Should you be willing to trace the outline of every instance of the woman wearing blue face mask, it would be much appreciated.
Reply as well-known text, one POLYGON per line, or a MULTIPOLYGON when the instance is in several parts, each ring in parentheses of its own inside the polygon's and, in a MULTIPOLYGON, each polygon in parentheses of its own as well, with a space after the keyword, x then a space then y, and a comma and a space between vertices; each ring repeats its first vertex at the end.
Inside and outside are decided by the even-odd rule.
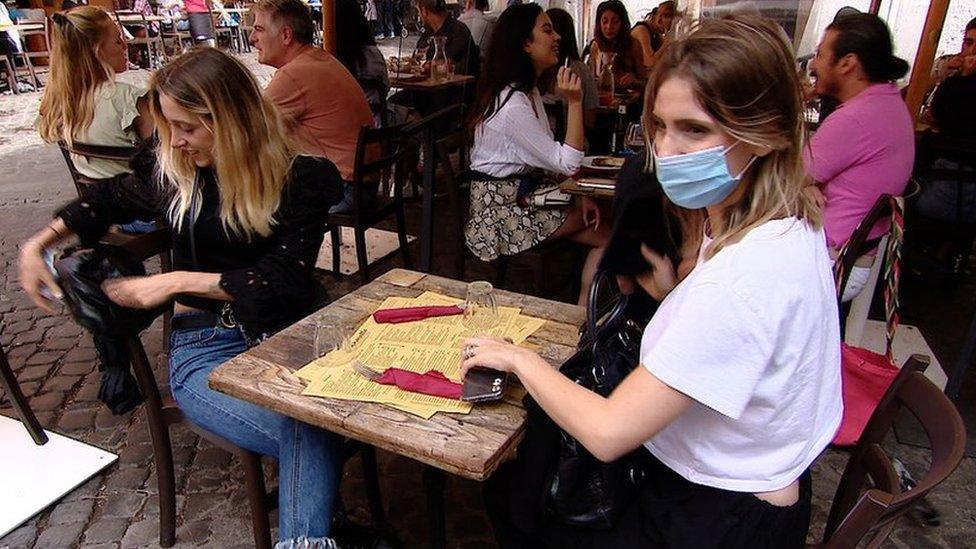
POLYGON ((649 163, 669 200, 686 209, 678 215, 706 216, 695 266, 678 284, 671 262, 645 250, 654 272, 638 279, 642 288, 664 301, 643 333, 639 365, 606 399, 571 382, 531 351, 489 338, 469 339, 462 371, 479 366, 513 372, 550 418, 601 460, 612 461, 635 450, 642 473, 638 491, 612 529, 598 531, 560 524, 544 512, 511 513, 512 494, 534 481, 503 470, 493 488, 509 495, 488 500, 501 546, 598 547, 803 547, 810 514, 810 465, 832 439, 841 419, 839 327, 833 278, 818 209, 803 193, 802 142, 802 102, 790 47, 774 22, 752 18, 708 20, 688 37, 671 45, 657 62, 647 90, 644 122, 652 143, 649 163))

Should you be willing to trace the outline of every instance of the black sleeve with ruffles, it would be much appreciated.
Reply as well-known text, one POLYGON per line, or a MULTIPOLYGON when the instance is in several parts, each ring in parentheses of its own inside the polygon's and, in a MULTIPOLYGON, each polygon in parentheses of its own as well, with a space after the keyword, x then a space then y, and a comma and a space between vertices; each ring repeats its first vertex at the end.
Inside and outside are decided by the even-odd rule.
POLYGON ((313 301, 315 289, 312 273, 319 250, 323 241, 328 210, 342 198, 342 180, 334 164, 323 158, 300 156, 294 161, 288 182, 285 187, 273 231, 273 249, 264 255, 254 265, 222 273, 220 287, 234 298, 232 306, 236 319, 243 325, 249 336, 256 339, 286 326, 306 313, 313 301))
POLYGON ((137 220, 154 220, 164 215, 168 201, 167 195, 157 182, 154 140, 150 140, 143 143, 130 165, 134 173, 120 175, 99 181, 87 187, 82 197, 71 202, 64 206, 55 213, 55 217, 60 217, 71 231, 78 235, 83 242, 93 242, 105 234, 111 225, 128 223, 137 220))

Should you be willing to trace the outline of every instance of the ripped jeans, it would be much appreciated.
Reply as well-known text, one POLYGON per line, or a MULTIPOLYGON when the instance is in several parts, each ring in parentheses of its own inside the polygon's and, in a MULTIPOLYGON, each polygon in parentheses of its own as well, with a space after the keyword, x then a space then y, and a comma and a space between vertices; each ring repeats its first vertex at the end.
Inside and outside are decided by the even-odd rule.
POLYGON ((174 330, 171 336, 170 365, 170 383, 172 394, 186 417, 195 424, 246 449, 276 458, 279 468, 279 547, 312 548, 335 547, 329 535, 342 464, 340 438, 336 435, 242 400, 212 390, 208 384, 208 377, 212 369, 248 349, 240 330, 220 327, 174 330))

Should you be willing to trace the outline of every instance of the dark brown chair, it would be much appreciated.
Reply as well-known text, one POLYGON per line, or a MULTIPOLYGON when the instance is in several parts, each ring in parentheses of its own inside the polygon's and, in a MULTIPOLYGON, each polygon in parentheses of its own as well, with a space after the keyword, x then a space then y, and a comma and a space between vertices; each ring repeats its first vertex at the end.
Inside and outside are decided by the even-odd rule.
POLYGON ((468 167, 469 149, 464 128, 451 132, 437 141, 436 147, 451 209, 455 215, 454 233, 458 241, 454 270, 454 278, 463 280, 465 269, 465 260, 468 253, 464 237, 464 231, 468 214, 469 200, 465 199, 469 192, 463 176, 468 167), (457 154, 457 171, 451 160, 452 154, 457 154))
POLYGON ((406 268, 412 268, 407 239, 403 192, 404 175, 406 171, 402 161, 405 153, 405 125, 382 128, 361 127, 356 150, 352 185, 354 189, 351 212, 329 214, 327 220, 330 227, 334 274, 339 275, 341 227, 352 227, 354 231, 359 271, 364 284, 371 281, 365 236, 366 231, 391 215, 395 216, 400 249, 406 268), (378 196, 377 190, 383 174, 391 172, 393 196, 378 196), (370 159, 368 152, 375 156, 370 159))
MULTIPOLYGON (((139 336, 130 336, 125 342, 139 389, 145 399, 144 406, 152 444, 159 496, 160 518, 160 546, 171 547, 175 542, 176 518, 176 489, 170 430, 173 425, 182 424, 212 444, 236 456, 240 461, 244 472, 247 497, 250 509, 255 547, 265 549, 272 547, 269 513, 277 508, 277 489, 270 491, 266 489, 260 455, 238 446, 186 420, 172 396, 161 394, 150 362, 139 336)), ((368 500, 375 524, 385 526, 385 517, 378 483, 375 448, 365 445, 349 447, 360 451, 368 500)), ((121 245, 132 257, 143 260, 169 249, 171 245, 169 230, 159 230, 136 236, 121 245)))
POLYGON ((965 427, 956 408, 940 390, 924 377, 923 372, 930 362, 927 356, 912 355, 895 378, 870 419, 842 474, 826 524, 823 543, 818 547, 833 548, 853 548, 864 542, 866 547, 879 547, 891 532, 897 519, 906 513, 953 472, 961 460, 965 446, 965 427), (912 490, 902 491, 898 475, 881 444, 891 429, 895 416, 904 407, 917 418, 929 439, 932 450, 931 466, 912 490))
POLYGON ((83 196, 87 187, 99 181, 84 175, 77 168, 71 155, 76 155, 91 159, 100 159, 128 163, 134 158, 138 151, 137 147, 98 145, 76 142, 70 145, 60 140, 58 144, 64 158, 79 197, 83 196))

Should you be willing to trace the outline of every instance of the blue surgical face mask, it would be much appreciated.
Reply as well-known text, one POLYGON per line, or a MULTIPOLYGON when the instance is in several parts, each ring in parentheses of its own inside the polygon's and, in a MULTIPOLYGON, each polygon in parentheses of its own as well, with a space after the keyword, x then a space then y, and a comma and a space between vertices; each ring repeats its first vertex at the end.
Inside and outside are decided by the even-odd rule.
POLYGON ((657 177, 665 193, 671 201, 679 206, 690 209, 698 209, 718 204, 728 197, 738 184, 741 177, 757 157, 752 157, 745 167, 735 176, 731 175, 726 160, 726 153, 741 142, 737 142, 729 147, 717 146, 692 153, 661 157, 657 156, 653 146, 651 152, 657 177))

